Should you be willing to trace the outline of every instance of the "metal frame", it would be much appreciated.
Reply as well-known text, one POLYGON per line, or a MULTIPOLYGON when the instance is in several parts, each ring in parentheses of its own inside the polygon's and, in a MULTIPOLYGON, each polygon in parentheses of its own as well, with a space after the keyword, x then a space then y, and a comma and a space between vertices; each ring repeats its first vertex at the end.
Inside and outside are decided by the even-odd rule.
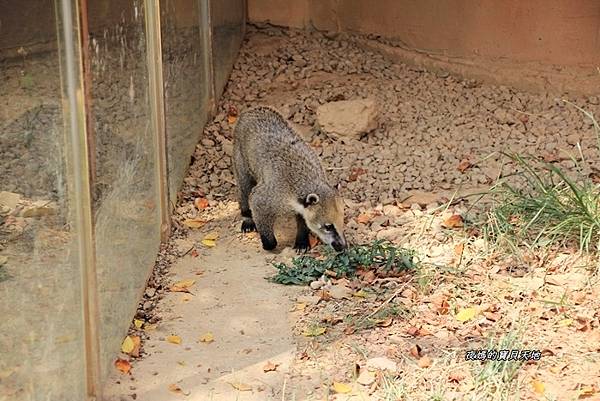
POLYGON ((164 89, 162 59, 160 8, 160 0, 144 0, 148 73, 149 77, 149 92, 151 117, 154 130, 156 157, 155 163, 156 175, 158 179, 157 184, 161 222, 161 243, 169 238, 170 228, 169 187, 168 166, 168 152, 165 119, 164 89))
POLYGON ((99 338, 99 317, 96 266, 95 259, 91 189, 89 144, 86 132, 86 103, 83 95, 85 91, 83 81, 83 62, 81 54, 81 38, 76 34, 80 32, 80 15, 77 2, 70 0, 60 0, 56 3, 59 25, 60 47, 63 92, 65 96, 67 113, 64 114, 66 144, 68 148, 67 166, 73 178, 72 186, 69 190, 72 206, 71 210, 76 237, 77 260, 80 267, 81 281, 81 297, 84 328, 84 359, 86 379, 85 389, 88 401, 93 401, 101 398, 99 338))

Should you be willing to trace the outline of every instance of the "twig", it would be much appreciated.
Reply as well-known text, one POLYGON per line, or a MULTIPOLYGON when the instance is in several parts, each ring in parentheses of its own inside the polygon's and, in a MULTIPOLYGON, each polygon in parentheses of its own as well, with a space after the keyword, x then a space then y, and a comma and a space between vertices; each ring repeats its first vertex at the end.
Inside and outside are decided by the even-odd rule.
POLYGON ((384 306, 388 304, 399 294, 413 281, 414 277, 411 277, 407 282, 398 289, 385 301, 371 313, 361 320, 363 320, 367 319, 371 317, 381 310, 384 306))

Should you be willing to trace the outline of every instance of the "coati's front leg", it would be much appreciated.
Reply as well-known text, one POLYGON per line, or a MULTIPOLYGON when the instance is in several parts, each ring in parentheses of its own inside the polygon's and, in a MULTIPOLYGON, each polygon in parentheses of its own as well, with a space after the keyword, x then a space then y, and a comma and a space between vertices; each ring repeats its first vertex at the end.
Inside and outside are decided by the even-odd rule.
MULTIPOLYGON (((239 154, 234 159, 234 171, 238 185, 238 198, 242 219, 241 232, 247 232, 256 231, 256 227, 252 217, 252 213, 249 204, 249 197, 252 190, 256 185, 256 181, 254 179, 248 172, 248 167, 243 163, 243 159, 239 154)), ((237 148, 235 152, 239 152, 237 148)))
POLYGON ((277 244, 273 229, 277 214, 271 204, 272 202, 272 195, 269 195, 275 193, 262 185, 256 185, 252 191, 249 198, 249 205, 253 221, 260 236, 263 248, 266 250, 272 250, 276 248, 277 244))
POLYGON ((305 220, 301 215, 297 214, 296 216, 297 230, 296 237, 294 245, 294 249, 303 252, 307 252, 310 248, 309 235, 310 231, 306 224, 305 220))

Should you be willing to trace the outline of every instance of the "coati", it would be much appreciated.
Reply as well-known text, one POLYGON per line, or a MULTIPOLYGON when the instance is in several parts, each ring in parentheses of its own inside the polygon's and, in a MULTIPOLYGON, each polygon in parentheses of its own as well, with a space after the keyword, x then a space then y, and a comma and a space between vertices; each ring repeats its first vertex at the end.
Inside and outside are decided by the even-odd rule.
POLYGON ((309 230, 325 243, 330 245, 338 252, 348 247, 343 232, 344 216, 343 203, 336 190, 328 184, 324 171, 315 153, 297 134, 280 113, 270 107, 260 106, 241 113, 234 128, 233 149, 234 174, 238 185, 239 204, 243 220, 241 228, 242 232, 258 231, 264 250, 273 250, 277 244, 273 229, 276 218, 288 215, 296 215, 297 230, 294 248, 300 251, 309 250, 309 230))

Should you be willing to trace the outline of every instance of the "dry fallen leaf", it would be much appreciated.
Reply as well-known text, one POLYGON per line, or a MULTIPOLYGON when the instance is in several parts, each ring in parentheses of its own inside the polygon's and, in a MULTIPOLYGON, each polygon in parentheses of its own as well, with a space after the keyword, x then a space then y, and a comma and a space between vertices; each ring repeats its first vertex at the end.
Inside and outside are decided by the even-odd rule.
POLYGON ((128 373, 130 372, 131 368, 129 361, 120 358, 116 360, 114 364, 117 369, 123 373, 127 374, 128 373))
POLYGON ((167 342, 169 342, 175 344, 181 344, 181 339, 179 336, 175 335, 171 335, 166 337, 167 342))
POLYGON ((500 314, 493 312, 483 312, 483 314, 488 320, 496 322, 496 321, 500 320, 501 317, 500 314))
POLYGON ((376 323, 377 326, 382 327, 389 327, 393 322, 393 317, 391 316, 387 318, 382 320, 378 320, 376 323))
POLYGON ((309 245, 311 249, 315 247, 319 243, 319 239, 313 235, 311 233, 309 236, 309 245))
POLYGON ((218 234, 213 232, 214 233, 210 233, 204 236, 203 240, 201 242, 204 246, 209 247, 215 247, 216 245, 216 241, 218 238, 218 234))
POLYGON ((580 388, 578 398, 580 399, 584 399, 592 396, 598 392, 598 388, 594 385, 585 385, 580 388))
POLYGON ((214 336, 212 332, 208 332, 204 334, 199 338, 199 342, 210 343, 214 341, 214 336))
POLYGON ((200 228, 206 224, 206 222, 198 218, 193 218, 195 219, 187 219, 182 223, 190 228, 200 228))
POLYGON ((143 325, 144 322, 143 321, 138 319, 134 319, 134 325, 137 329, 141 329, 143 325))
POLYGON ((266 374, 266 372, 275 371, 279 365, 280 364, 276 364, 270 361, 269 361, 263 366, 263 370, 266 374))
POLYGON ((134 357, 138 357, 140 356, 141 338, 138 336, 131 336, 131 338, 134 344, 134 346, 131 352, 130 351, 130 355, 134 357))
POLYGON ((356 222, 362 224, 366 224, 370 222, 372 217, 368 214, 364 213, 356 217, 356 222))
POLYGON ((448 218, 443 221, 442 226, 445 228, 451 228, 449 229, 456 228, 462 228, 464 225, 463 219, 461 215, 455 214, 448 218))
POLYGON ((183 395, 187 396, 191 394, 190 393, 189 391, 186 392, 181 389, 177 384, 170 384, 168 387, 169 391, 173 392, 174 393, 183 395))
POLYGON ((304 330, 303 335, 307 337, 314 337, 322 335, 328 330, 324 327, 316 326, 312 326, 304 330))
POLYGON ((471 307, 463 309, 456 314, 456 319, 461 322, 465 322, 475 317, 477 313, 477 309, 473 307, 471 307))
POLYGON ((467 159, 464 159, 458 164, 457 169, 462 173, 463 173, 471 167, 473 166, 471 162, 467 159))
POLYGON ((559 321, 557 325, 560 327, 567 327, 573 324, 573 319, 567 318, 568 319, 564 319, 560 321, 559 321))
POLYGON ((345 394, 350 392, 352 391, 352 387, 349 385, 345 383, 337 382, 334 381, 332 386, 334 391, 337 393, 345 394))
POLYGON ((193 279, 186 279, 188 280, 184 280, 177 282, 170 287, 170 291, 173 292, 189 292, 189 287, 193 286, 195 284, 195 280, 193 279))
POLYGON ((420 358, 421 356, 421 348, 417 343, 410 348, 410 354, 414 357, 416 358, 420 358))
POLYGON ((130 336, 126 336, 122 343, 121 347, 121 351, 124 353, 128 354, 131 353, 135 346, 135 345, 132 338, 130 336))
POLYGON ((250 391, 252 390, 252 386, 249 385, 244 383, 238 382, 228 382, 233 388, 239 391, 250 391))
POLYGON ((201 197, 194 199, 194 204, 198 210, 202 210, 209 206, 209 202, 208 199, 201 197))
POLYGON ((541 395, 544 394, 545 390, 545 386, 544 383, 538 380, 532 380, 531 384, 533 388, 536 393, 541 395))
POLYGON ((423 368, 427 368, 431 366, 432 362, 430 358, 428 356, 424 356, 420 358, 418 362, 419 367, 423 368))

